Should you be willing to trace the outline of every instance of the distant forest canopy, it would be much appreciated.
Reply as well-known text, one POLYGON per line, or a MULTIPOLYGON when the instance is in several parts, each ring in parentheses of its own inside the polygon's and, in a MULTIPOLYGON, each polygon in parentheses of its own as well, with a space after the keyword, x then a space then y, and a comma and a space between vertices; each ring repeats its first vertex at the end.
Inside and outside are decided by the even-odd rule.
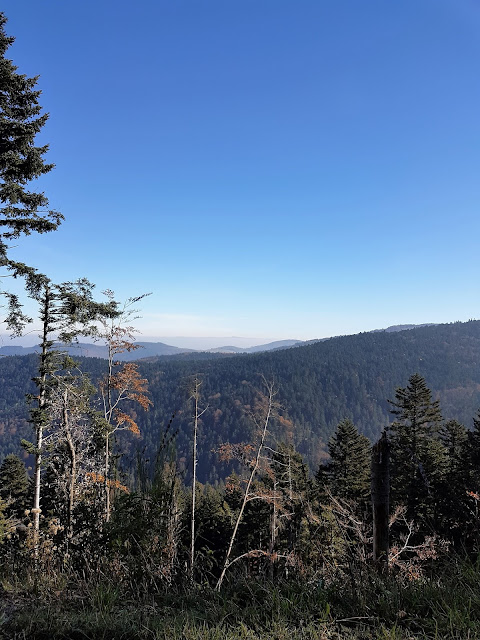
MULTIPOLYGON (((480 402, 480 320, 468 322, 429 326, 398 332, 377 332, 341 337, 284 350, 226 357, 204 354, 182 355, 139 361, 141 375, 147 379, 153 407, 147 413, 135 408, 135 418, 141 431, 137 438, 119 436, 124 470, 134 475, 138 451, 153 461, 165 428, 174 413, 171 433, 177 433, 176 452, 188 482, 192 423, 188 389, 192 375, 199 374, 201 378, 201 405, 209 407, 200 419, 198 447, 198 481, 215 483, 223 480, 232 470, 231 463, 221 462, 215 450, 224 442, 238 443, 251 441, 253 428, 244 409, 252 404, 255 389, 261 387, 261 376, 274 381, 278 390, 277 398, 283 408, 283 418, 271 426, 278 441, 290 441, 304 457, 313 473, 325 459, 328 441, 338 423, 347 417, 372 441, 376 440, 384 427, 392 421, 388 400, 394 397, 396 389, 405 385, 410 375, 417 372, 424 377, 435 398, 439 400, 443 418, 459 420, 470 428, 480 402)), ((35 374, 37 355, 0 358, 0 460, 12 452, 27 457, 20 445, 20 438, 32 438, 24 394, 35 391, 31 379, 35 374)), ((79 358, 80 368, 90 374, 94 383, 104 373, 105 361, 92 358, 79 358)))

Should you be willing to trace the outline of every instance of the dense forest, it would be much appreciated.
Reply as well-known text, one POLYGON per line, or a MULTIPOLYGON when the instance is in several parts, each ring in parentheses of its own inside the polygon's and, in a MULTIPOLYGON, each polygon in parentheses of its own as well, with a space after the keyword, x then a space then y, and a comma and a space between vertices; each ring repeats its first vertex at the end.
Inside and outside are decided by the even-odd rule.
MULTIPOLYGON (((443 599, 452 582, 438 582, 439 573, 447 571, 470 586, 480 542, 480 414, 473 409, 479 394, 478 366, 480 323, 473 321, 393 333, 359 334, 270 353, 223 357, 196 354, 132 362, 116 359, 120 352, 136 349, 130 329, 123 326, 126 311, 112 300, 110 307, 96 306, 86 285, 52 289, 50 282, 43 293, 46 327, 72 330, 81 320, 101 322, 109 359, 72 359, 44 334, 42 353, 0 360, 3 462, 0 467, 0 541, 3 553, 2 573, 5 584, 13 585, 19 567, 26 571, 22 590, 43 589, 61 579, 76 593, 95 582, 95 594, 113 592, 109 613, 118 617, 119 597, 140 601, 172 592, 189 614, 164 624, 192 625, 192 637, 199 637, 198 620, 190 617, 200 590, 213 609, 209 625, 221 627, 222 598, 246 598, 253 610, 247 617, 229 610, 235 625, 247 623, 277 637, 274 622, 286 628, 307 619, 311 638, 324 628, 335 634, 344 620, 362 619, 365 606, 373 609, 378 589, 388 589, 382 612, 371 616, 375 624, 397 625, 399 612, 409 609, 415 614, 401 622, 406 636, 420 624, 415 593, 429 583, 442 584, 435 596, 443 599), (277 583, 283 610, 270 620, 254 617, 261 595, 250 584, 272 596, 277 583), (404 376, 404 386, 394 385, 409 367, 421 372, 404 376), (289 610, 292 588, 300 601, 289 610), (434 394, 421 373, 436 381, 434 394), (72 318, 72 299, 78 307, 72 318)), ((29 628, 32 636, 49 628, 43 608, 29 628)), ((17 632, 28 623, 16 609, 7 633, 17 632)), ((461 605, 462 627, 476 629, 477 619, 461 605)), ((53 623, 58 637, 70 637, 57 620, 53 623)), ((437 610, 436 626, 449 624, 437 610)), ((160 624, 155 616, 146 625, 160 624)), ((68 596, 61 606, 72 606, 68 596)), ((102 626, 102 637, 111 637, 102 626)))
MULTIPOLYGON (((138 611, 132 616, 123 600, 137 603, 148 629, 162 637, 182 637, 187 627, 192 637, 239 637, 240 629, 251 628, 249 638, 284 638, 290 624, 296 626, 295 637, 344 637, 352 623, 358 628, 351 637, 404 637, 434 629, 425 616, 434 607, 434 626, 448 637, 449 616, 442 610, 456 580, 472 591, 468 604, 453 600, 462 633, 479 626, 472 602, 477 602, 475 559, 480 541, 479 497, 480 413, 475 416, 470 430, 455 419, 446 419, 421 374, 411 374, 405 387, 398 387, 387 404, 391 420, 374 448, 348 417, 338 422, 327 444, 325 458, 312 474, 291 439, 292 423, 286 416, 276 384, 263 377, 238 409, 244 422, 250 426, 241 442, 221 439, 214 454, 225 463, 234 463, 234 470, 216 487, 195 480, 191 487, 183 470, 187 463, 195 474, 202 447, 200 424, 209 409, 204 397, 205 376, 189 377, 190 450, 186 461, 178 457, 174 414, 160 433, 156 451, 136 454, 136 473, 120 473, 118 453, 127 439, 115 440, 118 434, 140 437, 135 406, 152 411, 146 380, 133 363, 95 361, 101 367, 94 386, 73 361, 52 350, 49 354, 45 405, 41 415, 33 408, 29 419, 36 426, 37 441, 22 443, 27 453, 35 459, 33 483, 20 457, 9 453, 0 465, 0 536, 3 582, 18 599, 18 570, 25 572, 20 590, 26 595, 32 588, 45 602, 28 621, 12 602, 5 633, 29 632, 29 637, 71 637, 73 624, 87 637, 116 637, 127 630, 131 637, 146 637, 131 627, 139 624, 138 611), (53 619, 45 590, 53 587, 63 595, 53 619), (102 611, 101 622, 85 619, 86 608, 102 611), (104 414, 88 402, 98 393, 104 399, 104 414), (272 597, 282 609, 258 613, 272 597), (185 608, 182 616, 167 614, 172 603, 185 608), (143 608, 155 593, 156 603, 148 615, 143 608), (399 625, 398 636, 380 635, 399 625), (429 585, 429 600, 426 612, 423 590, 429 585), (38 447, 38 433, 42 432, 45 445, 38 447), (381 609, 374 601, 384 591, 381 609), (83 604, 76 608, 68 593, 83 604), (374 614, 364 619, 365 606, 374 614), (233 618, 225 626, 224 615, 233 618), (448 580, 438 576, 449 571, 448 580)), ((129 343, 115 339, 111 343, 112 354, 129 343)), ((41 389, 45 381, 37 375, 34 386, 41 389)), ((38 404, 42 393, 30 396, 38 404)))
MULTIPOLYGON (((241 442, 251 437, 251 425, 245 415, 245 407, 250 405, 261 375, 275 381, 285 420, 276 437, 291 442, 302 455, 313 473, 326 455, 328 440, 339 422, 345 418, 352 420, 360 431, 374 442, 391 419, 388 401, 414 370, 426 378, 446 418, 455 418, 470 427, 480 399, 480 321, 425 327, 395 333, 377 332, 335 338, 309 345, 255 355, 219 356, 212 354, 188 354, 138 362, 141 375, 149 381, 148 388, 153 405, 148 412, 136 411, 140 434, 135 438, 121 441, 121 449, 124 454, 123 469, 134 471, 137 451, 145 451, 150 458, 157 450, 164 430, 175 413, 172 429, 178 433, 176 440, 177 454, 189 480, 188 458, 191 446, 191 411, 188 405, 189 381, 196 373, 202 378, 202 402, 209 407, 200 420, 198 478, 213 483, 223 480, 232 468, 221 463, 214 451, 223 442, 241 442)), ((0 358, 0 427, 2 431, 0 458, 12 452, 20 454, 19 439, 31 437, 24 394, 33 390, 36 355, 0 358)), ((98 381, 106 368, 106 360, 80 357, 81 369, 98 381)), ((142 348, 135 352, 141 358, 142 348)))

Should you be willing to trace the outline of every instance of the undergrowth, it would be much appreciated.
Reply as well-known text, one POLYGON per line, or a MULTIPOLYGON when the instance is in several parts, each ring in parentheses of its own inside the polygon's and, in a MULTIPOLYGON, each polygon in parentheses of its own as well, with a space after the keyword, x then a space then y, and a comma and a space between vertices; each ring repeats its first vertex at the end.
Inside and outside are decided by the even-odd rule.
POLYGON ((206 586, 180 587, 149 592, 134 590, 132 584, 125 585, 104 574, 89 577, 65 576, 52 583, 45 574, 37 580, 2 579, 3 594, 0 617, 0 638, 16 640, 161 640, 234 640, 319 640, 340 639, 409 640, 415 638, 430 640, 480 638, 480 564, 455 559, 445 563, 430 576, 410 582, 395 576, 380 576, 366 569, 351 578, 334 581, 327 586, 284 581, 278 582, 254 581, 232 576, 222 592, 218 593, 206 586))

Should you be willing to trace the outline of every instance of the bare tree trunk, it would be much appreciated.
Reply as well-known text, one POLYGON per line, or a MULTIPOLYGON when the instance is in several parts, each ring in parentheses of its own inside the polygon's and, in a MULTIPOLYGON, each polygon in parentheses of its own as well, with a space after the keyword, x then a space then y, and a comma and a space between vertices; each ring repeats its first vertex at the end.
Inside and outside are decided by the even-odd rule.
POLYGON ((223 582, 226 572, 230 565, 230 557, 240 523, 242 519, 245 508, 249 498, 250 488, 257 472, 259 465, 262 452, 268 431, 268 426, 272 411, 273 405, 274 392, 273 383, 267 385, 268 396, 267 399, 268 403, 261 436, 256 455, 247 484, 240 509, 232 534, 222 570, 215 589, 219 591, 223 582))
POLYGON ((208 405, 201 412, 199 408, 200 390, 201 383, 197 374, 194 379, 192 397, 194 401, 193 430, 193 442, 192 465, 192 503, 191 526, 190 564, 189 567, 189 577, 193 582, 193 577, 195 554, 195 527, 196 505, 196 481, 197 459, 197 445, 198 423, 199 419, 205 412, 208 408, 208 405))
POLYGON ((38 559, 39 547, 39 526, 41 510, 40 506, 41 484, 42 447, 43 445, 43 425, 39 424, 36 428, 36 448, 34 474, 34 500, 32 512, 34 517, 33 523, 34 537, 34 555, 35 559, 38 559))
POLYGON ((389 498, 390 488, 389 465, 389 446, 385 431, 382 436, 372 449, 371 472, 371 490, 373 513, 373 555, 374 561, 382 571, 386 571, 388 567, 389 541, 389 498))
POLYGON ((38 404, 39 413, 35 424, 36 430, 35 456, 34 479, 34 498, 32 511, 34 518, 33 522, 34 548, 34 556, 36 561, 38 559, 39 549, 39 527, 41 510, 40 506, 41 490, 41 476, 42 454, 44 427, 44 422, 45 418, 44 413, 47 403, 47 375, 48 353, 48 338, 50 326, 49 323, 51 296, 49 287, 45 285, 45 292, 43 301, 42 318, 42 336, 40 362, 40 368, 38 404))
POLYGON ((288 477, 289 495, 289 499, 291 503, 293 499, 292 479, 291 468, 291 455, 289 452, 288 457, 288 477))
POLYGON ((274 480, 273 497, 271 520, 270 542, 269 547, 269 559, 270 563, 269 568, 269 576, 272 581, 274 577, 274 553, 276 542, 277 518, 277 509, 276 498, 277 482, 276 477, 274 480))
POLYGON ((74 498, 76 479, 77 465, 76 452, 74 442, 71 434, 68 406, 68 390, 65 388, 63 396, 63 421, 66 435, 66 439, 70 460, 69 495, 67 517, 67 540, 71 542, 73 535, 73 520, 74 498))
POLYGON ((105 522, 109 523, 110 515, 110 493, 108 480, 109 472, 109 462, 110 454, 109 449, 110 439, 110 435, 108 432, 106 436, 105 451, 105 456, 104 479, 105 505, 105 522))
POLYGON ((113 415, 112 396, 113 361, 114 355, 111 342, 108 343, 108 366, 107 387, 106 400, 104 397, 104 406, 107 432, 105 438, 105 454, 104 477, 105 521, 107 524, 110 519, 110 513, 111 509, 110 504, 110 491, 109 484, 110 462, 110 429, 113 415))
POLYGON ((198 400, 199 382, 197 377, 195 377, 194 386, 194 392, 193 396, 194 400, 194 414, 193 437, 192 473, 192 503, 191 526, 191 537, 190 560, 190 580, 193 580, 193 576, 195 552, 195 518, 196 496, 196 480, 197 458, 197 441, 198 419, 198 400))

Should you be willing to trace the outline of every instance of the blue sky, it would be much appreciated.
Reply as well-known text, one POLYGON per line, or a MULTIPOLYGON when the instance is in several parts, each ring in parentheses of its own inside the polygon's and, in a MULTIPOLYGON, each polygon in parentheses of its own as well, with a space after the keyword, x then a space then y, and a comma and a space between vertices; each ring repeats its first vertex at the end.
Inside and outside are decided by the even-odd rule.
POLYGON ((49 158, 57 168, 42 179, 42 188, 66 219, 59 232, 20 241, 14 255, 38 267, 56 282, 86 275, 101 289, 112 288, 120 298, 151 291, 138 324, 145 336, 205 335, 304 339, 349 333, 403 323, 444 322, 479 317, 480 93, 480 4, 475 0, 168 0, 111 1, 3 0, 2 8, 9 20, 6 31, 17 39, 8 52, 23 74, 40 75, 41 103, 51 116, 38 141, 50 143, 49 158))

